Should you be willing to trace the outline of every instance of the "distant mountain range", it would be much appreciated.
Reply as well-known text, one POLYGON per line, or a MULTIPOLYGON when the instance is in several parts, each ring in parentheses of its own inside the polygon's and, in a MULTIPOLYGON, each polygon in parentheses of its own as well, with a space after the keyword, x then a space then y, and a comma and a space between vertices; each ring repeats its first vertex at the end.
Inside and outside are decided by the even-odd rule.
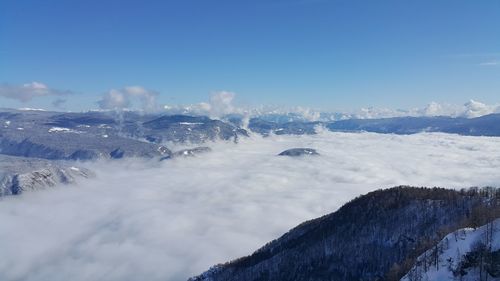
POLYGON ((409 134, 413 134, 423 132, 437 132, 476 136, 500 136, 500 114, 491 114, 475 118, 451 117, 400 117, 377 119, 351 119, 328 122, 282 121, 271 121, 261 118, 254 118, 249 121, 248 128, 253 131, 265 135, 272 133, 280 135, 287 134, 315 134, 319 125, 331 131, 350 132, 359 132, 363 131, 376 133, 409 134))
POLYGON ((178 142, 201 143, 210 140, 220 139, 237 141, 238 138, 249 135, 245 130, 228 123, 203 117, 197 117, 176 115, 170 116, 142 115, 132 112, 125 112, 118 114, 111 112, 64 113, 56 112, 7 110, 0 112, 0 154, 28 157, 63 160, 87 160, 99 158, 146 157, 163 157, 171 155, 171 151, 160 143, 169 142, 178 142))
POLYGON ((251 132, 267 136, 271 134, 282 135, 291 134, 295 135, 316 134, 319 128, 343 132, 365 132, 400 134, 412 134, 422 132, 437 132, 476 136, 500 136, 500 114, 491 114, 476 118, 426 117, 400 117, 380 119, 353 119, 325 122, 309 122, 292 115, 265 115, 253 118, 245 122, 243 116, 233 115, 217 120, 204 116, 141 114, 137 112, 128 112, 96 111, 75 113, 26 110, 0 109, 0 152, 4 160, 3 173, 0 169, 0 181, 3 185, 1 194, 16 194, 16 190, 36 190, 56 183, 68 181, 61 177, 76 174, 66 169, 68 165, 50 161, 94 160, 99 158, 112 159, 127 157, 136 157, 157 158, 163 160, 183 156, 188 156, 211 151, 202 144, 208 141, 223 140, 237 142, 242 138, 248 137, 251 132), (40 163, 45 158, 44 166, 52 165, 52 169, 47 176, 50 180, 32 184, 25 180, 19 183, 20 187, 12 187, 16 179, 27 179, 26 173, 41 171, 32 165, 25 165, 27 161, 6 161, 6 156, 22 157, 34 163, 40 163), (173 152, 167 147, 167 143, 184 143, 195 146, 191 149, 173 152))
MULTIPOLYGON (((450 272, 455 270, 454 280, 500 280, 500 225, 498 221, 492 226, 479 229, 472 240, 469 229, 464 235, 461 229, 466 226, 477 227, 487 224, 500 217, 500 190, 492 188, 463 190, 459 191, 436 188, 397 187, 391 189, 374 191, 351 201, 334 213, 303 223, 277 239, 270 242, 249 256, 216 266, 189 281, 222 281, 273 280, 292 281, 299 280, 318 281, 331 280, 340 281, 363 280, 372 281, 379 280, 396 281, 406 276, 403 281, 434 281, 451 280, 436 278, 424 279, 428 272, 430 277, 438 275, 432 273, 433 268, 445 267, 450 272), (451 239, 451 237, 462 240, 461 244, 467 244, 475 241, 484 242, 482 255, 489 256, 489 263, 482 263, 474 258, 475 247, 463 247, 457 256, 455 252, 453 269, 446 255, 451 249, 445 249, 442 242, 438 244, 441 239, 451 239), (427 266, 422 270, 422 254, 428 257, 427 266), (483 230, 488 230, 491 234, 482 241, 483 230), (480 278, 479 269, 484 270, 480 278)), ((449 247, 457 247, 450 240, 449 247)))
POLYGON ((163 144, 171 142, 176 142, 200 144, 218 139, 236 141, 249 135, 249 131, 264 135, 275 134, 279 135, 290 134, 315 134, 320 126, 332 131, 351 132, 366 132, 401 134, 412 134, 422 132, 438 132, 477 136, 500 136, 500 114, 492 114, 476 118, 426 117, 401 117, 381 119, 354 119, 326 122, 309 122, 291 119, 286 116, 262 117, 251 118, 246 125, 241 116, 229 116, 220 121, 203 116, 140 114, 133 112, 102 112, 66 113, 26 110, 0 110, 0 154, 16 156, 63 160, 87 160, 99 158, 142 157, 168 157, 172 152, 163 144))

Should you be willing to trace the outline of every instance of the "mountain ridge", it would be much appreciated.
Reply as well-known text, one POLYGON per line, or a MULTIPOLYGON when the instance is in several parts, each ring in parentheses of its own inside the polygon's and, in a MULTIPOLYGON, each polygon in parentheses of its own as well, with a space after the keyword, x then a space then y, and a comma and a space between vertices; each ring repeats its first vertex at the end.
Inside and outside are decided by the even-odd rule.
POLYGON ((467 223, 479 223, 484 221, 476 213, 483 207, 491 211, 492 215, 500 216, 500 191, 492 188, 459 191, 435 188, 431 189, 401 186, 393 188, 371 192, 349 202, 333 213, 303 223, 292 229, 279 238, 270 242, 252 254, 214 267, 201 275, 188 279, 191 281, 264 280, 400 280, 390 279, 386 276, 394 264, 400 264, 400 271, 395 275, 400 278, 408 271, 418 255, 449 232, 462 226, 467 223), (483 199, 490 198, 495 205, 487 205, 483 199))

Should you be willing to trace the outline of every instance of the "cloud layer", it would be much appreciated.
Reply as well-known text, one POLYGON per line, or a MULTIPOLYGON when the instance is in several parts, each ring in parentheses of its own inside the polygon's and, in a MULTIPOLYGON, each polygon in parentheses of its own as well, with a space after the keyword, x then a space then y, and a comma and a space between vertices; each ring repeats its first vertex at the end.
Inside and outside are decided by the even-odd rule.
POLYGON ((35 82, 27 83, 22 85, 0 84, 0 96, 6 98, 13 99, 17 100, 21 102, 30 102, 33 98, 51 96, 61 96, 71 94, 71 91, 64 91, 50 88, 46 85, 42 83, 33 81, 35 82))
POLYGON ((139 160, 127 160, 86 164, 98 174, 96 179, 73 186, 25 194, 19 197, 5 198, 0 201, 0 280, 109 280, 160 280, 164 281, 183 280, 206 269, 214 264, 247 254, 301 222, 333 211, 353 197, 372 190, 401 184, 454 187, 500 185, 500 138, 467 137, 442 134, 420 134, 407 136, 321 132, 312 136, 272 136, 268 138, 253 136, 237 144, 220 142, 211 144, 212 152, 194 158, 176 159, 162 162, 139 160), (275 157, 280 151, 294 147, 309 147, 317 149, 323 156, 304 158, 275 157))
POLYGON ((371 107, 363 108, 349 112, 327 112, 306 107, 277 107, 269 106, 251 107, 237 106, 233 103, 237 95, 233 92, 221 91, 212 94, 207 102, 184 106, 180 105, 165 105, 164 108, 167 113, 172 114, 180 114, 207 115, 213 118, 221 118, 230 114, 237 114, 248 118, 260 116, 279 115, 288 115, 290 120, 313 121, 332 121, 346 119, 368 119, 398 117, 404 117, 408 116, 417 117, 447 116, 456 117, 474 118, 494 113, 500 113, 500 104, 487 104, 473 100, 468 101, 462 105, 444 104, 432 102, 422 108, 402 109, 396 110, 388 108, 381 108, 371 107))
POLYGON ((374 108, 366 108, 362 109, 358 112, 351 114, 348 118, 359 118, 363 119, 378 118, 391 117, 412 116, 416 117, 423 116, 445 116, 458 117, 473 118, 495 113, 500 113, 500 104, 493 104, 489 105, 475 100, 471 100, 462 105, 444 104, 433 102, 422 108, 416 108, 408 110, 397 110, 374 108))
POLYGON ((139 102, 139 108, 145 111, 150 111, 157 110, 158 108, 156 99, 159 94, 158 92, 146 89, 140 86, 127 86, 123 88, 118 90, 116 89, 112 89, 105 94, 103 96, 97 103, 101 109, 108 109, 117 110, 130 109, 134 107, 136 102, 139 102))
MULTIPOLYGON (((215 118, 222 118, 227 115, 236 114, 240 115, 247 119, 253 117, 267 115, 288 115, 292 120, 315 121, 331 121, 343 119, 366 119, 411 116, 415 117, 426 116, 444 116, 472 118, 494 113, 500 113, 500 104, 486 104, 475 100, 471 100, 462 105, 444 104, 433 102, 422 108, 401 109, 397 110, 386 108, 367 107, 348 112, 327 112, 299 106, 295 107, 261 106, 254 107, 235 105, 236 93, 228 91, 213 92, 209 97, 208 101, 189 105, 158 105, 159 92, 147 89, 141 86, 126 86, 120 89, 112 89, 105 93, 97 103, 100 109, 111 110, 139 109, 146 112, 161 111, 171 114, 205 115, 215 118)), ((56 108, 61 108, 67 100, 60 97, 73 93, 72 92, 53 89, 40 82, 33 82, 20 85, 0 84, 0 97, 14 99, 24 103, 28 102, 35 98, 52 96, 57 97, 51 104, 56 108)))

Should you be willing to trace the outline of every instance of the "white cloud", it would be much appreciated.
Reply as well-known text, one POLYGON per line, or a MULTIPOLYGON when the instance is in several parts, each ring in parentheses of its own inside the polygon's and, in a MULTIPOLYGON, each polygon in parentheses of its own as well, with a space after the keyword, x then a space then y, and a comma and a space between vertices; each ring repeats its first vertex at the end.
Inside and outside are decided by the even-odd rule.
POLYGON ((49 96, 59 96, 71 94, 71 91, 64 91, 50 88, 46 85, 42 83, 34 81, 30 83, 26 83, 22 85, 16 85, 4 84, 0 85, 0 96, 5 98, 14 99, 23 102, 30 102, 33 98, 49 96))
POLYGON ((103 96, 99 102, 98 100, 98 104, 101 109, 110 109, 117 110, 128 109, 134 106, 134 101, 139 101, 141 109, 145 111, 152 111, 157 109, 157 105, 156 100, 159 92, 148 90, 140 86, 127 86, 123 88, 118 90, 112 89, 105 94, 103 96))
POLYGON ((109 280, 183 280, 206 269, 214 264, 247 254, 301 222, 333 211, 355 196, 375 189, 402 184, 454 187, 500 185, 500 138, 469 137, 441 134, 420 134, 404 136, 363 133, 336 133, 324 131, 317 135, 307 136, 273 136, 266 138, 255 136, 241 140, 239 144, 220 142, 210 144, 214 151, 194 158, 160 162, 141 160, 127 160, 86 164, 97 173, 97 179, 82 183, 77 187, 64 187, 3 199, 0 203, 0 280, 109 280), (317 149, 323 156, 306 158, 275 157, 280 151, 294 147, 309 147, 317 149))
POLYGON ((382 108, 372 107, 362 108, 358 110, 342 112, 328 112, 301 106, 293 107, 263 106, 256 107, 242 106, 236 106, 234 102, 236 95, 234 92, 222 91, 213 93, 210 97, 208 102, 203 102, 196 104, 185 106, 179 105, 175 106, 169 105, 164 106, 165 111, 170 114, 206 115, 215 118, 221 118, 229 114, 237 114, 241 115, 246 119, 259 116, 268 115, 288 115, 290 121, 294 120, 309 121, 331 121, 345 119, 368 119, 398 117, 419 117, 444 116, 473 118, 494 113, 500 113, 500 104, 485 104, 474 100, 473 99, 462 105, 432 102, 422 108, 400 109, 382 108))
POLYGON ((214 116, 221 116, 233 113, 235 113, 235 108, 232 103, 235 96, 236 95, 232 92, 225 91, 222 91, 214 93, 210 96, 209 103, 209 114, 213 115, 214 116))
POLYGON ((482 66, 495 66, 500 65, 500 62, 498 61, 485 61, 487 62, 483 62, 478 65, 482 66))
POLYGON ((233 103, 236 94, 232 92, 228 91, 220 91, 214 92, 210 95, 208 102, 202 102, 195 104, 184 106, 180 105, 176 106, 165 105, 164 108, 167 112, 172 113, 190 114, 201 115, 206 115, 213 118, 220 118, 226 115, 231 114, 245 114, 245 109, 240 107, 236 107, 233 103))
POLYGON ((461 115, 465 117, 470 118, 478 117, 493 113, 499 113, 500 111, 500 105, 487 105, 477 101, 471 100, 463 105, 463 110, 461 114, 461 115))
POLYGON ((273 114, 293 114, 305 121, 319 121, 320 119, 321 112, 310 108, 301 106, 293 107, 263 106, 256 107, 244 106, 237 106, 234 101, 236 97, 236 93, 228 91, 219 91, 211 94, 208 101, 190 105, 165 105, 164 108, 169 114, 183 114, 206 115, 215 118, 221 118, 227 115, 234 114, 240 115, 247 119, 251 117, 273 114))
POLYGON ((423 110, 421 110, 423 116, 432 116, 447 115, 442 113, 444 113, 443 106, 438 103, 434 102, 430 102, 423 110))
POLYGON ((347 118, 355 118, 368 119, 379 118, 396 117, 411 116, 415 117, 428 116, 426 117, 435 116, 441 116, 460 117, 473 118, 495 113, 500 113, 500 104, 486 104, 473 100, 471 100, 462 105, 444 104, 433 102, 422 108, 415 108, 407 110, 398 110, 375 108, 365 108, 355 113, 347 114, 347 118))

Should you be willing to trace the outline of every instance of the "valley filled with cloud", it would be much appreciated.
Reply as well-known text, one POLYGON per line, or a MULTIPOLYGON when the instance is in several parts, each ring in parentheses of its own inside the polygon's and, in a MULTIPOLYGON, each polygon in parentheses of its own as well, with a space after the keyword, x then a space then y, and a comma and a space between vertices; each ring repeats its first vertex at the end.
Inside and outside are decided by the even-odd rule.
MULTIPOLYGON (((0 204, 0 247, 5 258, 0 259, 0 280, 184 280, 205 270, 215 264, 249 254, 267 242, 280 236, 299 223, 334 211, 357 196, 376 189, 402 185, 457 188, 476 186, 496 185, 500 180, 500 138, 474 137, 436 133, 432 134, 399 135, 366 133, 339 133, 324 131, 316 135, 260 137, 254 134, 237 142, 209 142, 212 151, 195 157, 177 158, 163 161, 140 159, 128 159, 80 163, 96 173, 96 178, 82 181, 77 185, 61 186, 47 190, 2 198, 0 204), (293 147, 309 147, 317 150, 321 156, 299 157, 275 156, 282 151, 293 147)), ((169 145, 174 150, 184 147, 169 145)))

